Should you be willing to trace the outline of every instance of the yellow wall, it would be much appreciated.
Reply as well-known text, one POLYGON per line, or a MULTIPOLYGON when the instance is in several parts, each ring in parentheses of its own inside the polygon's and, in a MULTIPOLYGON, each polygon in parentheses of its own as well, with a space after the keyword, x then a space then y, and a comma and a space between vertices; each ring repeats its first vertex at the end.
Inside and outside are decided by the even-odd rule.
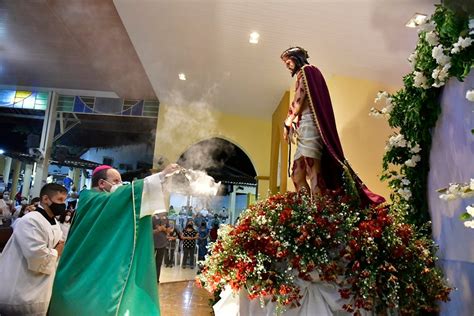
MULTIPOLYGON (((271 121, 244 117, 212 111, 208 107, 201 104, 195 104, 187 106, 174 106, 160 105, 160 111, 157 126, 155 145, 155 166, 160 155, 167 158, 168 162, 176 162, 183 153, 192 145, 200 141, 214 137, 220 137, 233 143, 243 150, 249 157, 253 164, 258 177, 268 177, 270 168, 271 121)), ((259 180, 259 198, 266 198, 269 189, 268 180, 259 180)))
MULTIPOLYGON (((388 198, 390 191, 387 185, 379 180, 381 172, 385 143, 391 133, 391 129, 385 119, 372 117, 368 115, 370 108, 374 106, 374 100, 379 90, 396 91, 395 87, 391 87, 372 81, 340 76, 333 76, 326 79, 330 93, 336 119, 337 128, 342 144, 345 155, 355 171, 370 189, 388 198)), ((281 105, 273 115, 280 117, 287 114, 280 111, 287 111, 289 103, 285 109, 281 105)), ((288 178, 288 190, 294 190, 291 180, 288 178)), ((293 99, 293 86, 290 90, 289 102, 293 99)), ((282 155, 282 160, 287 158, 282 155)), ((283 123, 279 122, 280 128, 283 123)), ((286 98, 285 94, 281 100, 286 98)))

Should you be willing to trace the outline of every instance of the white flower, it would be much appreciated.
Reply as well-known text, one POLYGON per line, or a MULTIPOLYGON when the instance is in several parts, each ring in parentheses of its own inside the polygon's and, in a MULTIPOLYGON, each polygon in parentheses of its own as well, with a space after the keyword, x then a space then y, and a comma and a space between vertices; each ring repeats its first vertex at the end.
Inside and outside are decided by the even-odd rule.
POLYGON ((411 189, 405 188, 401 188, 397 191, 403 199, 408 200, 409 200, 409 199, 412 195, 411 191, 409 190, 411 189))
POLYGON ((466 38, 459 37, 458 42, 460 44, 461 48, 466 48, 470 46, 472 43, 473 41, 474 40, 468 37, 466 38))
POLYGON ((417 87, 426 89, 429 87, 427 83, 427 79, 422 72, 415 71, 413 72, 414 76, 414 86, 417 87))
POLYGON ((471 38, 467 37, 468 38, 459 37, 458 40, 458 42, 454 43, 451 52, 453 54, 459 53, 462 49, 469 47, 472 43, 473 41, 471 38))
POLYGON ((470 35, 474 35, 474 18, 473 18, 469 20, 469 28, 470 32, 469 33, 470 35))
POLYGON ((411 157, 411 158, 406 161, 405 160, 405 165, 409 167, 415 167, 418 161, 419 162, 421 160, 421 156, 419 155, 415 155, 411 157))
POLYGON ((472 205, 470 205, 466 207, 466 210, 468 214, 472 217, 474 217, 474 204, 472 205))
POLYGON ((408 60, 410 64, 413 67, 411 68, 415 68, 415 65, 417 61, 417 51, 414 51, 408 58, 408 60))
POLYGON ((425 32, 430 32, 435 30, 435 25, 434 21, 430 21, 429 20, 428 18, 425 18, 419 25, 418 33, 425 32), (429 22, 428 24, 428 20, 429 22))
POLYGON ((439 66, 435 69, 434 70, 432 74, 432 78, 439 81, 445 81, 445 79, 447 79, 449 75, 449 70, 451 67, 451 63, 448 63, 441 67, 439 66))
POLYGON ((466 99, 472 102, 474 102, 474 89, 472 90, 468 90, 466 93, 466 99))
POLYGON ((406 186, 410 184, 410 181, 408 179, 404 178, 405 179, 401 179, 403 180, 401 181, 403 185, 407 185, 406 186))
POLYGON ((385 91, 380 91, 377 93, 376 100, 375 98, 374 103, 377 103, 387 98, 388 98, 389 94, 385 91))
POLYGON ((411 147, 410 151, 411 153, 415 153, 415 154, 420 152, 421 150, 421 146, 420 148, 419 144, 415 144, 415 146, 411 147))
POLYGON ((439 198, 446 201, 454 200, 458 197, 456 195, 452 194, 443 194, 439 195, 439 198))
POLYGON ((402 134, 397 134, 399 135, 391 136, 389 139, 388 147, 389 149, 393 147, 402 147, 402 148, 407 146, 407 142, 404 138, 404 135, 402 134))
POLYGON ((473 190, 474 192, 474 179, 471 178, 470 181, 470 190, 473 190))
POLYGON ((450 193, 457 194, 461 192, 461 186, 459 184, 453 183, 455 184, 450 184, 449 189, 448 187, 448 192, 450 193))
POLYGON ((472 221, 465 221, 464 224, 465 227, 474 229, 474 220, 470 220, 472 221))
POLYGON ((441 44, 437 46, 435 46, 432 50, 432 56, 436 61, 439 65, 443 66, 448 63, 450 62, 450 57, 445 55, 443 46, 441 44))
POLYGON ((377 117, 381 117, 383 116, 382 113, 378 110, 375 108, 373 107, 370 109, 369 116, 377 117))
POLYGON ((436 33, 433 31, 426 33, 425 38, 428 43, 432 46, 438 45, 439 43, 438 37, 436 33))

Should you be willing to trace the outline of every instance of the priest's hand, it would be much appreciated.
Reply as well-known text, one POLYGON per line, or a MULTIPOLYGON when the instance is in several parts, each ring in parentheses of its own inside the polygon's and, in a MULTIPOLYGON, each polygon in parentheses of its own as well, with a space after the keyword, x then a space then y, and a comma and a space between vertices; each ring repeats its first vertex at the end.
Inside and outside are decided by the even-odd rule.
POLYGON ((180 165, 174 163, 166 166, 162 172, 163 176, 164 176, 175 173, 176 172, 183 169, 180 165))

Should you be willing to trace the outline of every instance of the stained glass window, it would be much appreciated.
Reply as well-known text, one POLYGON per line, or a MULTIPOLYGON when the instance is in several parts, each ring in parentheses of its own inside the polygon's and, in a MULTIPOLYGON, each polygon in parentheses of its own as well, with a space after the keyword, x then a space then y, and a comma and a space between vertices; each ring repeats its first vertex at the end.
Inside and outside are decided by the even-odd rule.
POLYGON ((13 90, 0 90, 0 107, 18 108, 23 109, 46 110, 48 102, 48 92, 36 92, 20 90, 17 91, 13 90))

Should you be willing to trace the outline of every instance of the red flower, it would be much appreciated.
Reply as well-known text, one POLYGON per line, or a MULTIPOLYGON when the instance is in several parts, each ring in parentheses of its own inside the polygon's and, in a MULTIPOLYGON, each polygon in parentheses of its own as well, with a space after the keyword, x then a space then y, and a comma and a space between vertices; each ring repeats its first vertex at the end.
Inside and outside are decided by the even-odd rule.
POLYGON ((349 299, 351 294, 351 290, 347 288, 343 288, 345 289, 339 289, 339 293, 342 299, 349 299))

